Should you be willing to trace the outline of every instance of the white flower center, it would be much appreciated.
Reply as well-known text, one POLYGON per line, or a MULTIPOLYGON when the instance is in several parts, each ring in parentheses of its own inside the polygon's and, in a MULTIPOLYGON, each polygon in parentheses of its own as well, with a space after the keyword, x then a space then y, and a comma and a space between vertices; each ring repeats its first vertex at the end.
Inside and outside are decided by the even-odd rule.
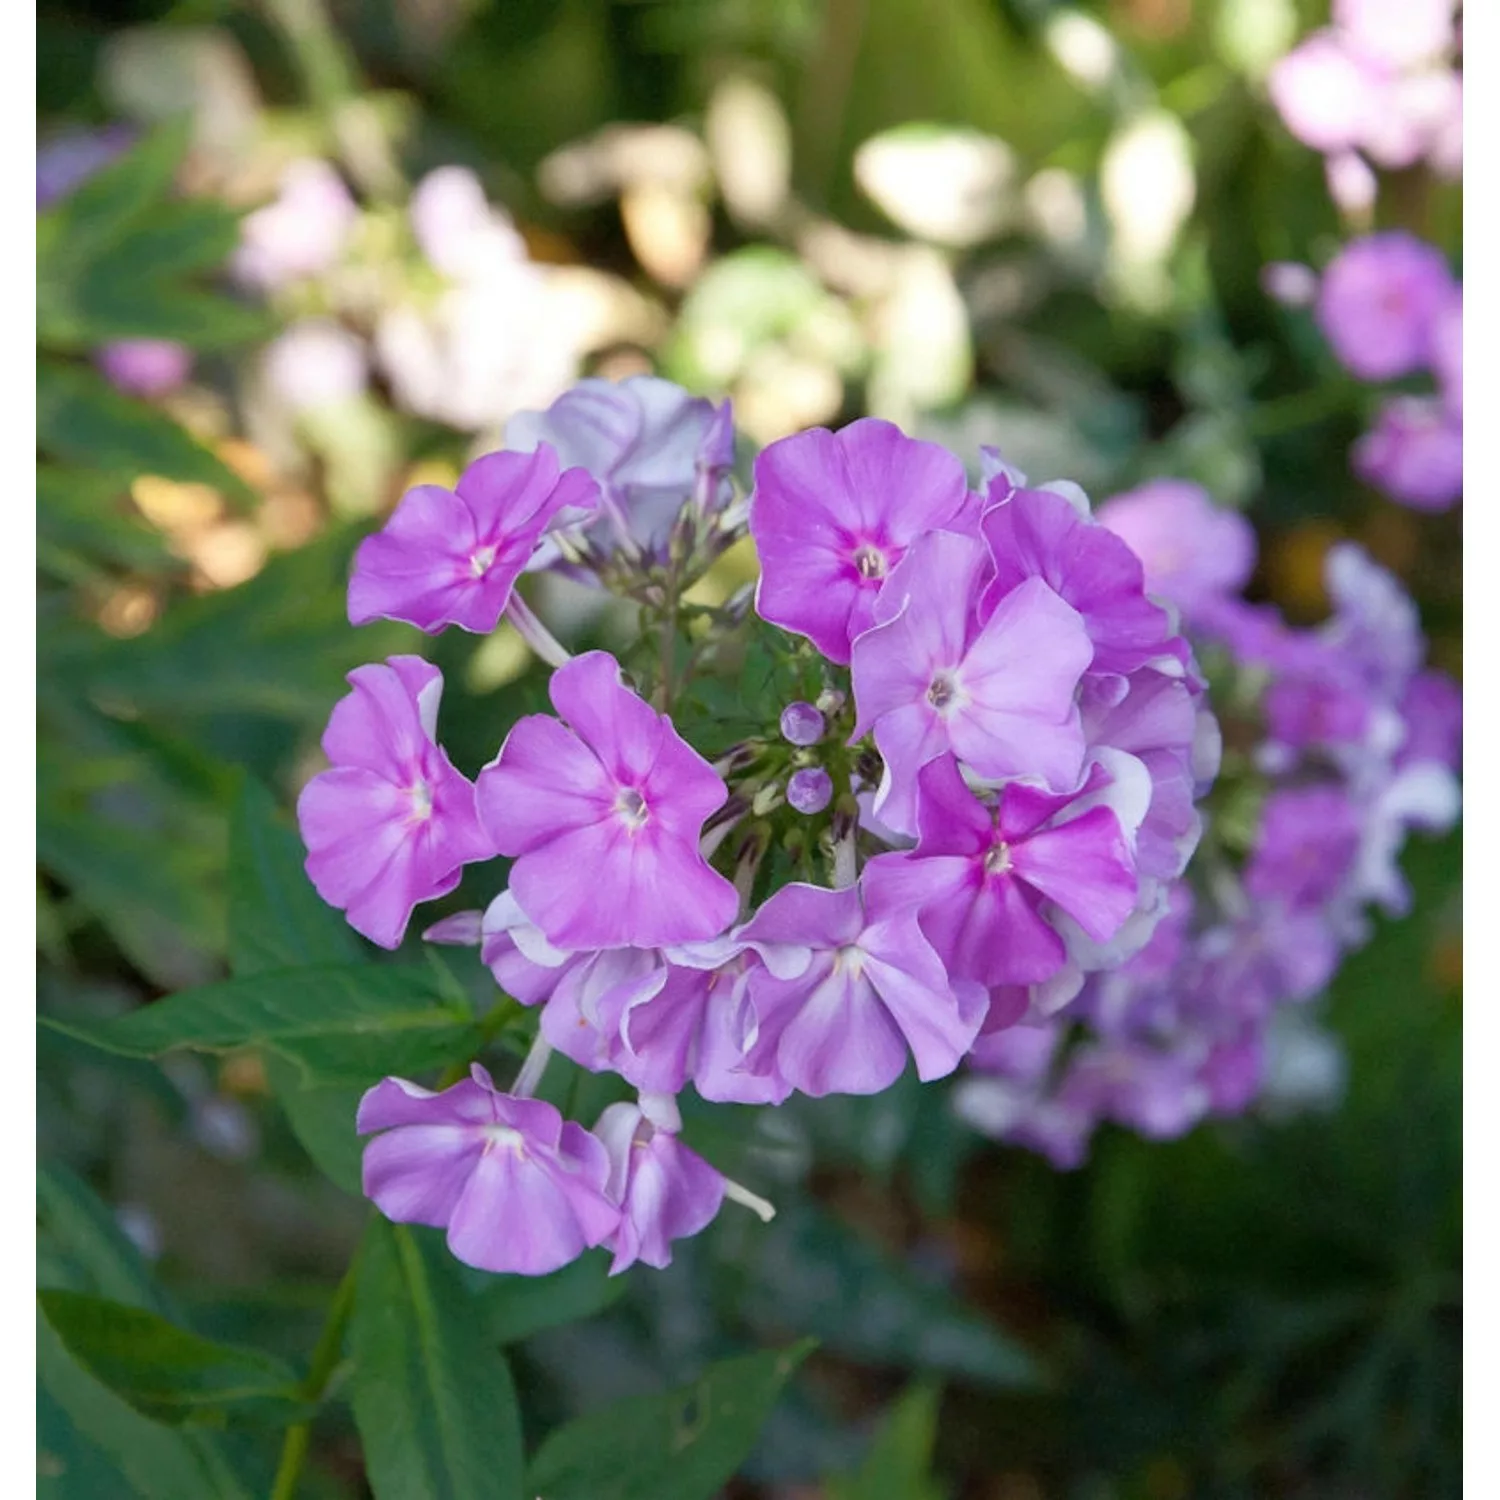
POLYGON ((420 778, 407 789, 410 805, 409 819, 413 822, 425 822, 432 816, 433 800, 432 789, 426 780, 420 778))
POLYGON ((885 578, 888 569, 886 556, 877 548, 870 544, 864 544, 854 552, 853 559, 856 570, 863 579, 872 580, 885 578))
POLYGON ((632 831, 639 830, 649 819, 649 809, 642 794, 634 788, 622 788, 618 793, 614 804, 615 810, 632 831))
POLYGON ((929 684, 926 696, 929 703, 939 714, 946 714, 956 707, 959 697, 959 689, 953 673, 945 669, 935 673, 929 684))
POLYGON ((994 844, 985 854, 983 862, 984 869, 987 874, 1002 874, 1008 872, 1012 867, 1010 846, 1002 840, 994 844))
POLYGON ((522 1132, 496 1122, 484 1127, 482 1133, 486 1143, 486 1149, 493 1147, 510 1150, 521 1156, 525 1153, 525 1139, 522 1132))
POLYGON ((494 562, 496 554, 496 548, 492 546, 486 546, 478 549, 471 555, 470 568, 473 575, 476 579, 483 577, 494 562))

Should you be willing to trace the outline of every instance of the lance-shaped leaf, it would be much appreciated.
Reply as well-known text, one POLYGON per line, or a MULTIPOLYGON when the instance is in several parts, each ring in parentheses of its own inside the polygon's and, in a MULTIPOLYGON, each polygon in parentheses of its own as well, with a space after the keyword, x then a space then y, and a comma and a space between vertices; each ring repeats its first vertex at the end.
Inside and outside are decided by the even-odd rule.
POLYGON ((745 1460, 788 1378, 815 1345, 809 1339, 783 1351, 767 1351, 712 1364, 697 1381, 666 1394, 631 1398, 579 1419, 552 1433, 539 1450, 527 1476, 526 1500, 712 1500, 745 1460))
POLYGON ((119 1018, 88 1025, 41 1018, 43 1023, 107 1050, 129 1056, 155 1056, 179 1048, 221 1053, 251 1046, 267 1046, 298 1065, 308 1085, 369 1083, 386 1075, 414 1076, 474 1055, 480 1036, 472 1013, 440 993, 433 975, 425 969, 375 965, 321 965, 277 970, 188 989, 119 1018))
POLYGON ((44 1315, 74 1359, 93 1376, 144 1415, 166 1424, 220 1425, 232 1421, 279 1425, 304 1419, 310 1410, 298 1391, 296 1374, 280 1360, 257 1350, 222 1345, 193 1334, 153 1312, 82 1293, 53 1289, 37 1293, 44 1315))
POLYGON ((377 1500, 522 1500, 523 1452, 519 1413, 507 1363, 441 1238, 379 1220, 372 1222, 362 1247, 349 1344, 353 1355, 352 1404, 363 1443, 368 1480, 377 1500))

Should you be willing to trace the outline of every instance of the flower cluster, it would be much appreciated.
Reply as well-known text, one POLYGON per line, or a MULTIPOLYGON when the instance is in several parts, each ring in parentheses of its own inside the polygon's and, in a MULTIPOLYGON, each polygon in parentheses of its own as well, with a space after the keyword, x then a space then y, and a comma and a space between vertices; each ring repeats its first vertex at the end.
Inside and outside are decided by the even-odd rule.
POLYGON ((1416 510, 1448 510, 1461 497, 1463 472, 1462 290, 1440 250, 1402 231, 1389 231, 1366 236, 1348 244, 1315 281, 1310 294, 1317 325, 1340 363, 1362 381, 1380 384, 1428 374, 1437 388, 1432 394, 1405 391, 1382 398, 1371 429, 1358 440, 1350 456, 1354 472, 1367 483, 1416 510))
POLYGON ((1151 597, 1140 558, 1069 483, 1035 486, 987 452, 977 490, 956 456, 878 419, 793 435, 759 454, 748 502, 736 496, 730 412, 655 379, 586 381, 546 410, 512 422, 512 448, 477 459, 453 489, 417 487, 355 557, 349 618, 488 632, 505 616, 552 666, 550 712, 521 717, 471 782, 437 743, 438 670, 412 657, 358 669, 323 738, 331 766, 305 787, 299 808, 312 882, 369 939, 395 948, 416 905, 453 891, 466 864, 506 858, 505 882, 485 911, 456 913, 427 930, 429 941, 477 945, 502 992, 536 1013, 536 1043, 517 1079, 502 1093, 484 1072, 435 1094, 400 1079, 379 1084, 361 1106, 367 1192, 391 1218, 444 1226, 456 1256, 489 1269, 542 1273, 596 1244, 612 1247, 616 1264, 666 1264, 671 1240, 701 1230, 726 1197, 766 1208, 683 1144, 675 1098, 690 1086, 706 1101, 777 1104, 792 1094, 879 1093, 911 1066, 923 1081, 947 1077, 1018 1027, 1039 1028, 1155 942, 1204 827, 1198 804, 1216 773, 1219 739, 1202 678, 1173 612, 1151 597), (606 650, 569 656, 519 597, 516 580, 539 567, 561 569, 635 600, 648 624, 630 676, 606 650), (759 730, 728 745, 683 737, 693 673, 734 676, 734 647, 754 633, 793 692, 738 707, 759 730), (614 1073, 638 1093, 585 1130, 531 1095, 554 1049, 585 1069, 614 1073), (746 596, 699 619, 682 595, 747 530, 761 559, 754 622, 746 596))
POLYGON ((1254 537, 1244 520, 1215 508, 1202 491, 1173 482, 1150 485, 1102 504, 1099 521, 1128 539, 1145 563, 1149 586, 1176 604, 1213 678, 1229 747, 1211 807, 1209 835, 1188 880, 1172 887, 1168 912, 1145 947, 1114 971, 1091 976, 1070 1008, 1046 1023, 1006 1029, 976 1050, 956 1101, 965 1118, 993 1135, 1040 1150, 1060 1166, 1077 1165, 1097 1124, 1110 1119, 1155 1139, 1177 1136, 1208 1115, 1237 1113, 1279 1092, 1292 1046, 1303 1055, 1329 1046, 1305 1020, 1305 1005, 1326 986, 1344 954, 1369 936, 1368 906, 1403 915, 1410 900, 1396 857, 1410 830, 1444 831, 1457 816, 1461 700, 1455 683, 1423 667, 1424 645, 1414 607, 1395 581, 1349 543, 1331 549, 1325 572, 1333 613, 1318 630, 1293 630, 1270 608, 1246 604, 1239 594, 1254 564, 1254 537))
POLYGON ((1375 194, 1372 167, 1403 170, 1424 161, 1440 175, 1456 179, 1462 172, 1462 76, 1454 64, 1460 41, 1454 0, 1334 0, 1331 25, 1311 34, 1273 68, 1268 81, 1270 96, 1288 130, 1299 140, 1326 156, 1330 188, 1342 207, 1366 208, 1375 194))

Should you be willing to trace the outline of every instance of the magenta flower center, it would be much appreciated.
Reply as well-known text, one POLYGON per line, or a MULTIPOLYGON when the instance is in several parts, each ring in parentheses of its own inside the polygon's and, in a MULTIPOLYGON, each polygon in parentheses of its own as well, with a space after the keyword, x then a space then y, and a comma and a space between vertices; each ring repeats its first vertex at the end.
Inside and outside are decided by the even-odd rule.
POLYGON ((888 559, 882 551, 872 544, 867 543, 858 547, 853 554, 853 561, 856 570, 862 580, 879 580, 885 577, 889 568, 888 559))

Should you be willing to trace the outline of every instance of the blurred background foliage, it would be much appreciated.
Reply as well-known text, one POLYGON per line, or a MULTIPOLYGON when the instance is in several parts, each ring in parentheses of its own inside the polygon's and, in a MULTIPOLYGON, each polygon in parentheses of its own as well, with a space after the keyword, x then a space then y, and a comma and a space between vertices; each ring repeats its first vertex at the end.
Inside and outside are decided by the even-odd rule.
MULTIPOLYGON (((1460 518, 1405 512, 1353 481, 1346 461, 1370 397, 1339 374, 1305 314, 1267 299, 1257 278, 1269 260, 1324 262, 1353 230, 1331 204, 1319 159, 1286 135, 1264 97, 1265 69, 1324 12, 1286 0, 481 0, 43 1, 38 10, 38 136, 127 122, 139 144, 38 217, 38 1009, 83 1029, 239 966, 231 939, 231 819, 275 844, 267 890, 298 880, 262 786, 284 807, 317 764, 316 739, 349 668, 419 644, 405 627, 348 628, 342 591, 351 548, 411 482, 452 473, 508 416, 457 425, 412 411, 386 368, 344 402, 301 410, 268 381, 259 351, 288 320, 329 313, 369 336, 345 283, 253 298, 222 275, 245 213, 272 198, 283 165, 308 154, 333 160, 362 201, 361 288, 411 268, 400 212, 409 182, 445 163, 473 167, 556 297, 541 331, 499 319, 490 338, 562 346, 562 376, 655 369, 699 391, 728 391, 755 442, 875 412, 971 454, 989 442, 1034 476, 1076 478, 1098 497, 1159 473, 1189 476, 1254 517, 1264 544, 1254 591, 1302 622, 1320 618, 1322 553, 1350 535, 1404 580, 1420 602, 1436 665, 1461 671, 1460 518), (118 338, 173 339, 194 351, 192 380, 150 401, 113 388, 87 356, 118 338)), ((1348 1047, 1347 1094, 1331 1113, 1213 1125, 1167 1146, 1106 1132, 1087 1167, 1068 1174, 970 1135, 932 1087, 690 1120, 706 1155, 778 1201, 774 1225, 728 1216, 656 1271, 605 1284, 596 1265, 549 1291, 539 1315, 494 1303, 529 1439, 621 1395, 679 1385, 713 1359, 815 1336, 732 1494, 882 1500, 1156 1500, 1447 1495, 1458 1489, 1460 849, 1458 836, 1408 852, 1418 906, 1340 972, 1328 1015, 1348 1047)), ((39 1250, 43 1285, 118 1297, 98 1267, 156 1262, 151 1297, 200 1334, 303 1361, 361 1229, 348 1081, 307 1088, 283 1053, 173 1054, 162 1067, 39 1031, 39 1150, 49 1174, 39 1250)), ((97 1496, 264 1492, 276 1445, 252 1430, 209 1441, 115 1408, 43 1324, 39 1424, 43 1493, 97 1496)), ((446 675, 445 743, 472 775, 517 714, 540 705, 545 677, 506 632, 482 644, 453 632, 428 646, 446 675)), ((1459 256, 1460 190, 1417 171, 1387 175, 1371 223, 1409 227, 1459 256)), ((360 1449, 347 1411, 319 1417, 305 1493, 364 1494, 360 1449)), ((605 637, 610 623, 558 595, 575 636, 605 637)), ((480 995, 487 978, 459 953, 443 983, 480 995)))

